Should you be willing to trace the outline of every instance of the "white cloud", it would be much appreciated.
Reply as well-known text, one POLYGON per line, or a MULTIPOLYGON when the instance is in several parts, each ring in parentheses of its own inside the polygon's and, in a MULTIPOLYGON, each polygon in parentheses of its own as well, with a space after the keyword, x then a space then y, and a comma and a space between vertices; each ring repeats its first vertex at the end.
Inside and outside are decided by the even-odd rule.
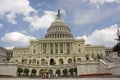
POLYGON ((4 25, 0 23, 0 28, 4 27, 2 26, 4 25))
POLYGON ((48 28, 50 26, 51 22, 53 22, 55 18, 56 13, 52 11, 44 11, 44 15, 40 17, 36 17, 38 18, 34 17, 37 19, 34 19, 31 23, 30 27, 32 28, 30 29, 37 30, 43 28, 48 28))
POLYGON ((4 47, 9 50, 14 48, 14 46, 7 46, 9 47, 4 47))
MULTIPOLYGON (((117 5, 113 5, 113 8, 108 5, 101 6, 103 7, 99 9, 96 8, 97 4, 97 3, 101 3, 101 1, 104 1, 102 0, 95 0, 95 1, 93 0, 67 0, 63 1, 61 0, 57 2, 56 5, 56 6, 61 7, 66 10, 67 13, 71 15, 69 15, 70 17, 70 19, 69 20, 74 24, 78 26, 81 25, 87 25, 92 23, 93 24, 98 23, 99 21, 99 23, 105 19, 108 19, 112 17, 110 16, 115 17, 113 16, 117 13, 120 13, 120 8, 119 4, 117 5), (63 4, 66 3, 68 4, 63 4), (96 1, 96 3, 94 2, 96 1)), ((109 2, 115 2, 113 1, 118 2, 116 3, 120 2, 120 0, 116 1, 118 0, 115 1, 115 0, 114 1, 108 0, 104 0, 105 1, 103 2, 107 2, 111 3, 109 2)), ((113 22, 115 19, 113 17, 113 22)))
POLYGON ((108 3, 117 2, 115 3, 120 3, 120 0, 82 0, 85 1, 89 1, 92 5, 92 3, 99 4, 103 4, 107 2, 108 3))
MULTIPOLYGON (((24 20, 30 23, 30 28, 33 32, 34 31, 44 28, 48 28, 53 21, 54 21, 57 14, 55 11, 44 11, 44 14, 41 16, 36 15, 34 16, 28 16, 24 18, 24 20)), ((65 15, 66 15, 66 14, 65 10, 61 9, 61 13, 65 15)))
POLYGON ((16 24, 15 18, 16 20, 16 15, 21 14, 19 15, 27 16, 31 13, 34 12, 32 13, 37 13, 37 11, 33 8, 30 6, 30 4, 29 0, 16 0, 18 1, 14 0, 0 0, 0 18, 4 19, 7 18, 7 21, 13 24, 16 24))
POLYGON ((9 32, 11 33, 7 33, 0 39, 3 41, 11 44, 17 46, 24 46, 28 45, 30 40, 32 39, 36 39, 35 38, 21 33, 19 32, 9 32))
POLYGON ((90 9, 87 11, 85 12, 87 13, 82 14, 84 13, 76 11, 74 14, 76 15, 74 16, 73 17, 73 22, 78 25, 82 25, 87 24, 95 23, 99 21, 102 21, 104 19, 110 18, 108 17, 116 13, 120 12, 120 7, 118 7, 114 9, 108 9, 103 12, 103 11, 95 9, 90 9))
POLYGON ((83 0, 83 2, 88 2, 89 1, 90 4, 95 4, 97 8, 100 8, 101 5, 105 3, 113 3, 114 2, 120 4, 120 0, 87 0, 83 0))
MULTIPOLYGON (((84 34, 83 38, 85 38, 86 42, 86 44, 90 44, 101 45, 110 46, 114 46, 117 42, 113 39, 117 38, 116 32, 118 28, 118 25, 116 24, 113 25, 104 29, 99 30, 95 30, 92 34, 87 36, 85 35, 84 34)), ((81 38, 82 37, 77 37, 77 38, 81 38)))

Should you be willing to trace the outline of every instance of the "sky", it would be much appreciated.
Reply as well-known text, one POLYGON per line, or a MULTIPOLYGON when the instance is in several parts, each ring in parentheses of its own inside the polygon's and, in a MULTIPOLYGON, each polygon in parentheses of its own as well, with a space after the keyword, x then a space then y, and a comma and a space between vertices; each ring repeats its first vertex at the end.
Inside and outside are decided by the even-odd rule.
POLYGON ((120 29, 120 0, 0 0, 0 46, 10 49, 17 46, 27 46, 29 45, 29 41, 33 39, 37 39, 44 38, 44 37, 47 32, 48 27, 50 27, 50 24, 55 20, 58 8, 59 10, 60 8, 61 12, 62 18, 67 24, 71 30, 71 32, 76 39, 82 38, 86 39, 85 44, 98 45, 103 45, 107 47, 113 47, 117 42, 118 41, 113 40, 117 38, 116 31, 117 33, 117 29, 120 29))

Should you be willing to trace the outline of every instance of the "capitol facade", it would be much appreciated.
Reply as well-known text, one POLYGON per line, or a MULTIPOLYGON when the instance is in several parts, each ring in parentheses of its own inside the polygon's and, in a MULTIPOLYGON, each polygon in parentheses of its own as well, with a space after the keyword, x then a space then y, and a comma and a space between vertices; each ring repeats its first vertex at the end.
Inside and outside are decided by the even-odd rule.
MULTIPOLYGON (((41 71, 42 73, 42 75, 47 73, 52 72, 52 76, 53 75, 60 73, 60 76, 64 76, 66 71, 70 74, 66 74, 68 75, 72 74, 71 72, 74 68, 75 73, 73 74, 78 76, 84 74, 91 74, 103 72, 109 72, 109 69, 106 69, 106 63, 102 62, 104 61, 99 61, 99 59, 104 57, 106 56, 105 51, 105 47, 102 45, 87 45, 86 46, 85 41, 83 38, 77 39, 75 39, 71 33, 71 29, 69 27, 61 17, 60 10, 58 10, 58 12, 56 16, 56 19, 53 21, 48 29, 46 34, 44 38, 39 39, 30 41, 30 45, 27 47, 17 47, 13 48, 13 54, 12 59, 8 60, 10 61, 6 63, 0 63, 0 74, 3 74, 17 76, 18 70, 20 68, 22 68, 24 71, 27 67, 30 70, 29 75, 31 74, 33 69, 37 70, 36 75, 41 75, 41 71)), ((24 75, 24 73, 21 74, 24 75)))
POLYGON ((85 40, 81 38, 82 39, 74 39, 70 29, 68 25, 62 20, 61 15, 59 9, 55 21, 53 21, 48 29, 46 34, 44 38, 43 39, 33 40, 30 41, 30 45, 27 47, 23 47, 17 48, 16 46, 13 50, 13 59, 14 59, 19 62, 24 64, 44 66, 49 65, 58 65, 71 64, 76 62, 79 63, 83 61, 86 61, 86 57, 94 57, 95 60, 99 54, 99 56, 105 56, 105 47, 100 45, 95 45, 93 46, 89 45, 85 45, 85 40))

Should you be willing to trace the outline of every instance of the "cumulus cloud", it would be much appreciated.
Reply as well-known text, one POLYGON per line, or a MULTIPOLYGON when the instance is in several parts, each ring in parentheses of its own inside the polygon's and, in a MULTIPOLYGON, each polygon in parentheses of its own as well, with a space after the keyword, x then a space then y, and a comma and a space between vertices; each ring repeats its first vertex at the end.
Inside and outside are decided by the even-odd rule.
POLYGON ((110 46, 114 46, 116 43, 117 42, 113 39, 117 38, 116 33, 117 29, 119 28, 117 24, 115 24, 111 26, 104 29, 99 30, 95 30, 92 34, 87 36, 87 35, 82 36, 84 37, 76 37, 79 38, 85 38, 86 42, 86 44, 90 44, 99 45, 104 45, 110 47, 110 46))
POLYGON ((116 13, 120 12, 119 7, 118 7, 114 9, 107 9, 107 10, 103 12, 102 10, 98 10, 94 9, 93 11, 93 9, 89 9, 86 13, 83 14, 77 11, 74 13, 75 15, 73 18, 73 22, 78 25, 81 25, 94 23, 100 21, 104 20, 102 19, 107 19, 108 18, 112 15, 116 13), (91 19, 92 19, 92 20, 91 21, 91 19))
POLYGON ((99 4, 103 4, 107 2, 108 3, 117 2, 115 3, 120 3, 120 0, 82 0, 85 1, 89 1, 92 5, 92 3, 99 4))
POLYGON ((3 41, 16 46, 24 46, 28 45, 30 40, 33 39, 35 39, 35 37, 30 36, 23 34, 19 32, 9 32, 11 33, 7 33, 0 39, 3 41))
POLYGON ((114 2, 120 4, 120 0, 83 0, 83 2, 89 2, 91 4, 95 4, 97 8, 100 8, 101 5, 105 3, 113 3, 114 2))
MULTIPOLYGON (((111 16, 115 15, 116 13, 120 13, 120 8, 119 4, 117 5, 113 5, 113 7, 111 7, 107 5, 102 6, 102 8, 98 9, 99 8, 95 8, 97 7, 97 3, 101 3, 103 0, 94 0, 96 1, 92 0, 64 0, 66 1, 59 0, 56 4, 57 6, 62 8, 65 9, 68 14, 70 13, 71 14, 70 17, 69 21, 70 19, 72 23, 78 26, 81 25, 87 25, 93 23, 93 24, 103 21, 104 19, 108 19, 112 17, 111 16), (63 4, 66 3, 68 4, 63 4)), ((120 0, 117 1, 117 0, 116 1, 114 0, 115 1, 108 0, 104 0, 104 3, 106 2, 110 3, 115 2, 113 1, 118 2, 116 3, 120 2, 120 0)), ((112 20, 114 21, 115 19, 113 18, 112 20)))
POLYGON ((10 50, 14 48, 14 46, 9 46, 5 47, 6 49, 10 50))
MULTIPOLYGON (((30 23, 30 28, 33 32, 34 31, 44 28, 48 28, 50 25, 55 19, 57 12, 53 11, 44 11, 44 14, 41 16, 36 15, 34 16, 30 16, 24 17, 24 20, 30 23)), ((61 9, 61 13, 64 15, 66 15, 66 14, 65 10, 61 9)))
POLYGON ((29 0, 16 0, 18 1, 14 0, 0 0, 0 18, 2 19, 7 18, 7 21, 13 24, 16 24, 16 21, 15 20, 17 15, 19 14, 25 16, 29 16, 31 12, 32 13, 37 13, 37 12, 34 8, 30 6, 30 4, 29 0))
POLYGON ((51 22, 53 22, 55 18, 56 12, 52 11, 44 11, 44 15, 40 17, 39 16, 27 17, 23 20, 25 20, 29 22, 30 22, 30 26, 31 30, 38 30, 42 28, 48 28, 49 27, 51 22))
POLYGON ((2 26, 4 25, 0 23, 0 28, 4 27, 2 26))

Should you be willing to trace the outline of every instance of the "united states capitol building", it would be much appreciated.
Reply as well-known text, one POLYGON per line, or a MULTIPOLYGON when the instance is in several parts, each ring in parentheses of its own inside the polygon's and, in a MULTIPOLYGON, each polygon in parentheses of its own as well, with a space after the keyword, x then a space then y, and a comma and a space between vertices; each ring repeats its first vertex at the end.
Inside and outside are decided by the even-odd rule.
POLYGON ((97 55, 100 55, 105 56, 105 47, 100 45, 90 46, 92 45, 85 45, 85 40, 83 39, 74 39, 70 29, 68 25, 62 20, 61 15, 59 10, 56 18, 55 21, 53 21, 48 29, 46 34, 44 38, 42 39, 35 40, 31 40, 30 43, 29 47, 25 47, 17 48, 17 47, 13 49, 13 58, 19 62, 21 63, 33 65, 58 65, 71 64, 75 62, 79 62, 78 63, 82 61, 86 61, 86 56, 93 57, 97 57, 97 55))
MULTIPOLYGON (((101 60, 102 61, 97 60, 99 59, 106 56, 105 52, 105 48, 104 45, 87 45, 86 46, 85 41, 83 38, 79 39, 75 39, 72 34, 71 31, 71 30, 67 24, 62 18, 60 12, 60 10, 58 10, 58 12, 56 16, 56 19, 52 22, 50 26, 47 30, 47 32, 44 38, 39 39, 30 41, 30 45, 27 47, 15 47, 13 50, 13 56, 11 60, 7 63, 7 70, 8 68, 10 69, 8 73, 6 74, 12 74, 15 76, 16 76, 16 72, 18 67, 25 68, 29 68, 31 71, 33 68, 37 70, 37 75, 39 75, 39 71, 42 69, 45 73, 49 71, 50 70, 52 70, 54 75, 56 74, 56 70, 58 70, 58 68, 61 72, 61 76, 63 74, 62 71, 67 68, 68 72, 70 68, 77 68, 77 75, 84 74, 103 73, 109 73, 110 71, 109 67, 113 65, 114 64, 108 64, 101 60)), ((1 70, 6 67, 5 66, 4 64, 4 66, 0 66, 1 68, 1 70)), ((2 74, 2 70, 0 73, 2 74)), ((5 72, 4 70, 3 73, 5 72)))

